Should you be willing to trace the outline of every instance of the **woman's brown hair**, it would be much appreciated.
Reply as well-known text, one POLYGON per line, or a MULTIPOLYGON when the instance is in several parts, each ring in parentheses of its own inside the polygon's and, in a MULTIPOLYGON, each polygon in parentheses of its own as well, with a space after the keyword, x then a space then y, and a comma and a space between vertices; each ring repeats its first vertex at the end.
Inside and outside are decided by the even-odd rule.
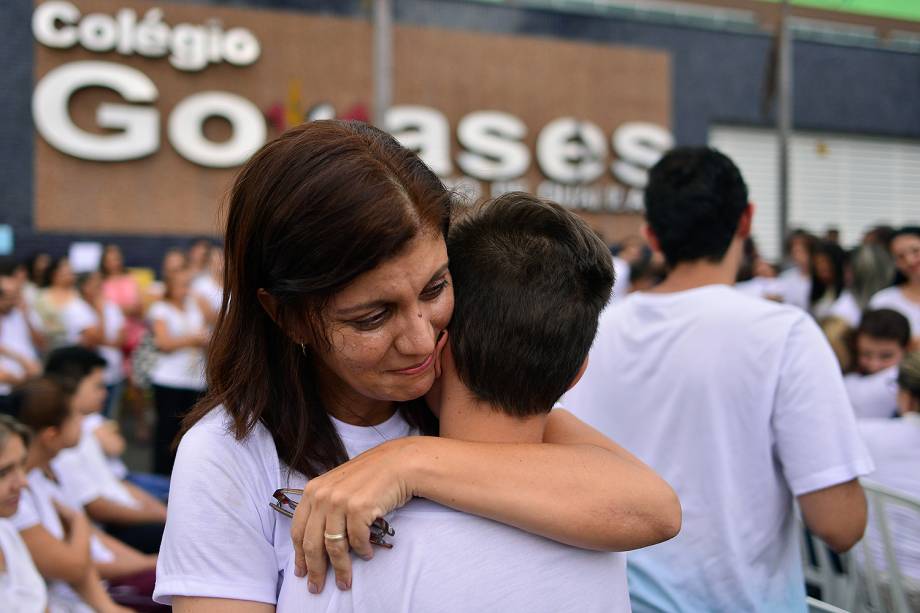
MULTIPOLYGON (((272 434, 280 459, 290 468, 311 478, 347 460, 347 453, 319 397, 311 346, 328 346, 321 313, 330 298, 364 272, 401 253, 415 236, 425 231, 447 235, 452 197, 435 174, 414 154, 384 132, 362 123, 329 120, 311 122, 289 130, 256 153, 240 172, 230 193, 225 238, 224 298, 208 352, 208 395, 184 419, 183 432, 220 404, 232 418, 235 437, 242 440, 260 421, 272 434), (271 295, 278 308, 273 321, 256 297, 261 288, 271 295)), ((417 402, 400 407, 409 423, 424 429, 432 423, 426 409, 417 402)))

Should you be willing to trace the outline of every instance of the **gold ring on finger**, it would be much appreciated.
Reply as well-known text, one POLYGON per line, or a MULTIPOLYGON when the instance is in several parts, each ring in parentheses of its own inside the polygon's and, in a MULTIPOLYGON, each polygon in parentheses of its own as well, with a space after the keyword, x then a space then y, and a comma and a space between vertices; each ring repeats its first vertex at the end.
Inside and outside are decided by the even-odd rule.
POLYGON ((346 533, 332 533, 324 532, 324 539, 331 541, 335 541, 342 540, 346 538, 346 533))

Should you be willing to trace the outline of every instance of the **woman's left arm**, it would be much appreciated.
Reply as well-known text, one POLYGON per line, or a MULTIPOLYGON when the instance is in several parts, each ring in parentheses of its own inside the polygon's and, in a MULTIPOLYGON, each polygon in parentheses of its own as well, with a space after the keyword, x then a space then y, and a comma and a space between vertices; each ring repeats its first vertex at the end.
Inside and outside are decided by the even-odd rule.
POLYGON ((309 568, 308 581, 322 590, 328 552, 338 582, 351 586, 349 546, 365 558, 373 555, 367 536, 373 520, 406 503, 413 496, 420 496, 461 511, 493 519, 560 542, 588 549, 623 551, 652 545, 672 538, 680 530, 681 510, 677 496, 668 484, 636 458, 567 412, 555 410, 548 420, 543 444, 476 443, 435 437, 410 437, 389 441, 309 482, 292 526, 295 555, 295 571, 300 577, 309 568), (347 533, 347 540, 325 540, 324 533, 347 533))

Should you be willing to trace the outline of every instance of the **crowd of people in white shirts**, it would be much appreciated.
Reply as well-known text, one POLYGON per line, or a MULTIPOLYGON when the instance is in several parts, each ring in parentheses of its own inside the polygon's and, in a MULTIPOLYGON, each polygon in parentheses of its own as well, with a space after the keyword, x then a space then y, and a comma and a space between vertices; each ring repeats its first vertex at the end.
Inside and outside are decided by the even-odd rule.
MULTIPOLYGON (((760 258, 750 239, 751 210, 740 177, 728 159, 709 150, 676 150, 653 170, 647 201, 648 239, 629 239, 614 252, 615 301, 603 312, 587 371, 558 403, 619 443, 661 475, 678 492, 684 523, 677 538, 629 554, 629 603, 618 599, 617 611, 799 611, 804 591, 793 509, 796 500, 805 525, 836 551, 847 551, 862 537, 866 511, 856 479, 866 477, 920 499, 920 228, 874 229, 852 253, 798 230, 789 237, 789 267, 781 273, 760 258), (667 206, 686 198, 685 189, 699 189, 714 205, 737 208, 712 244, 693 244, 693 211, 674 214, 667 206), (682 175, 702 166, 711 183, 687 188, 682 175), (686 222, 683 234, 668 228, 686 222)), ((143 289, 126 269, 118 247, 106 247, 99 271, 74 275, 66 259, 35 258, 26 264, 4 263, 0 275, 0 411, 17 417, 0 417, 0 595, 26 611, 155 610, 153 581, 163 529, 179 419, 204 392, 204 349, 223 300, 221 249, 200 242, 187 254, 177 250, 166 253, 161 282, 143 289), (149 381, 157 414, 153 467, 161 477, 131 474, 120 459, 126 444, 113 419, 127 383, 143 386, 149 381), (153 348, 151 364, 142 364, 144 348, 153 348)), ((920 521, 897 523, 901 569, 920 586, 920 521)), ((293 609, 304 605, 291 560, 279 598, 293 609)), ((422 524, 442 508, 415 504, 401 519, 422 524)), ((478 541, 488 544, 490 523, 481 524, 478 541)), ((386 422, 373 432, 388 441, 386 422)))
POLYGON ((0 422, 0 495, 10 506, 0 516, 0 601, 17 603, 13 610, 58 611, 119 610, 120 603, 138 610, 157 610, 151 598, 156 562, 165 521, 169 482, 179 421, 204 390, 204 349, 222 299, 222 250, 204 238, 187 250, 171 249, 165 255, 160 279, 146 284, 126 268, 118 245, 105 246, 98 270, 75 273, 66 257, 54 258, 41 253, 25 261, 0 258, 0 413, 19 419, 0 422), (118 421, 122 405, 134 414, 137 438, 152 444, 152 473, 131 473, 121 458, 127 446, 118 421), (152 403, 156 414, 152 440, 146 417, 152 403), (35 581, 35 566, 47 582, 35 581), (27 481, 19 481, 20 469, 25 469, 27 481))

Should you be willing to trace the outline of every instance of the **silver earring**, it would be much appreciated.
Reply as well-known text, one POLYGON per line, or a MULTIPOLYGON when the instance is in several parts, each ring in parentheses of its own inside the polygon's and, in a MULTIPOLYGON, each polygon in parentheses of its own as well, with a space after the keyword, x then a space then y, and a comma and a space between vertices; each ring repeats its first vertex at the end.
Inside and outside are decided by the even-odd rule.
POLYGON ((305 343, 300 343, 300 345, 302 352, 303 356, 305 357, 307 356, 305 347, 305 343))

